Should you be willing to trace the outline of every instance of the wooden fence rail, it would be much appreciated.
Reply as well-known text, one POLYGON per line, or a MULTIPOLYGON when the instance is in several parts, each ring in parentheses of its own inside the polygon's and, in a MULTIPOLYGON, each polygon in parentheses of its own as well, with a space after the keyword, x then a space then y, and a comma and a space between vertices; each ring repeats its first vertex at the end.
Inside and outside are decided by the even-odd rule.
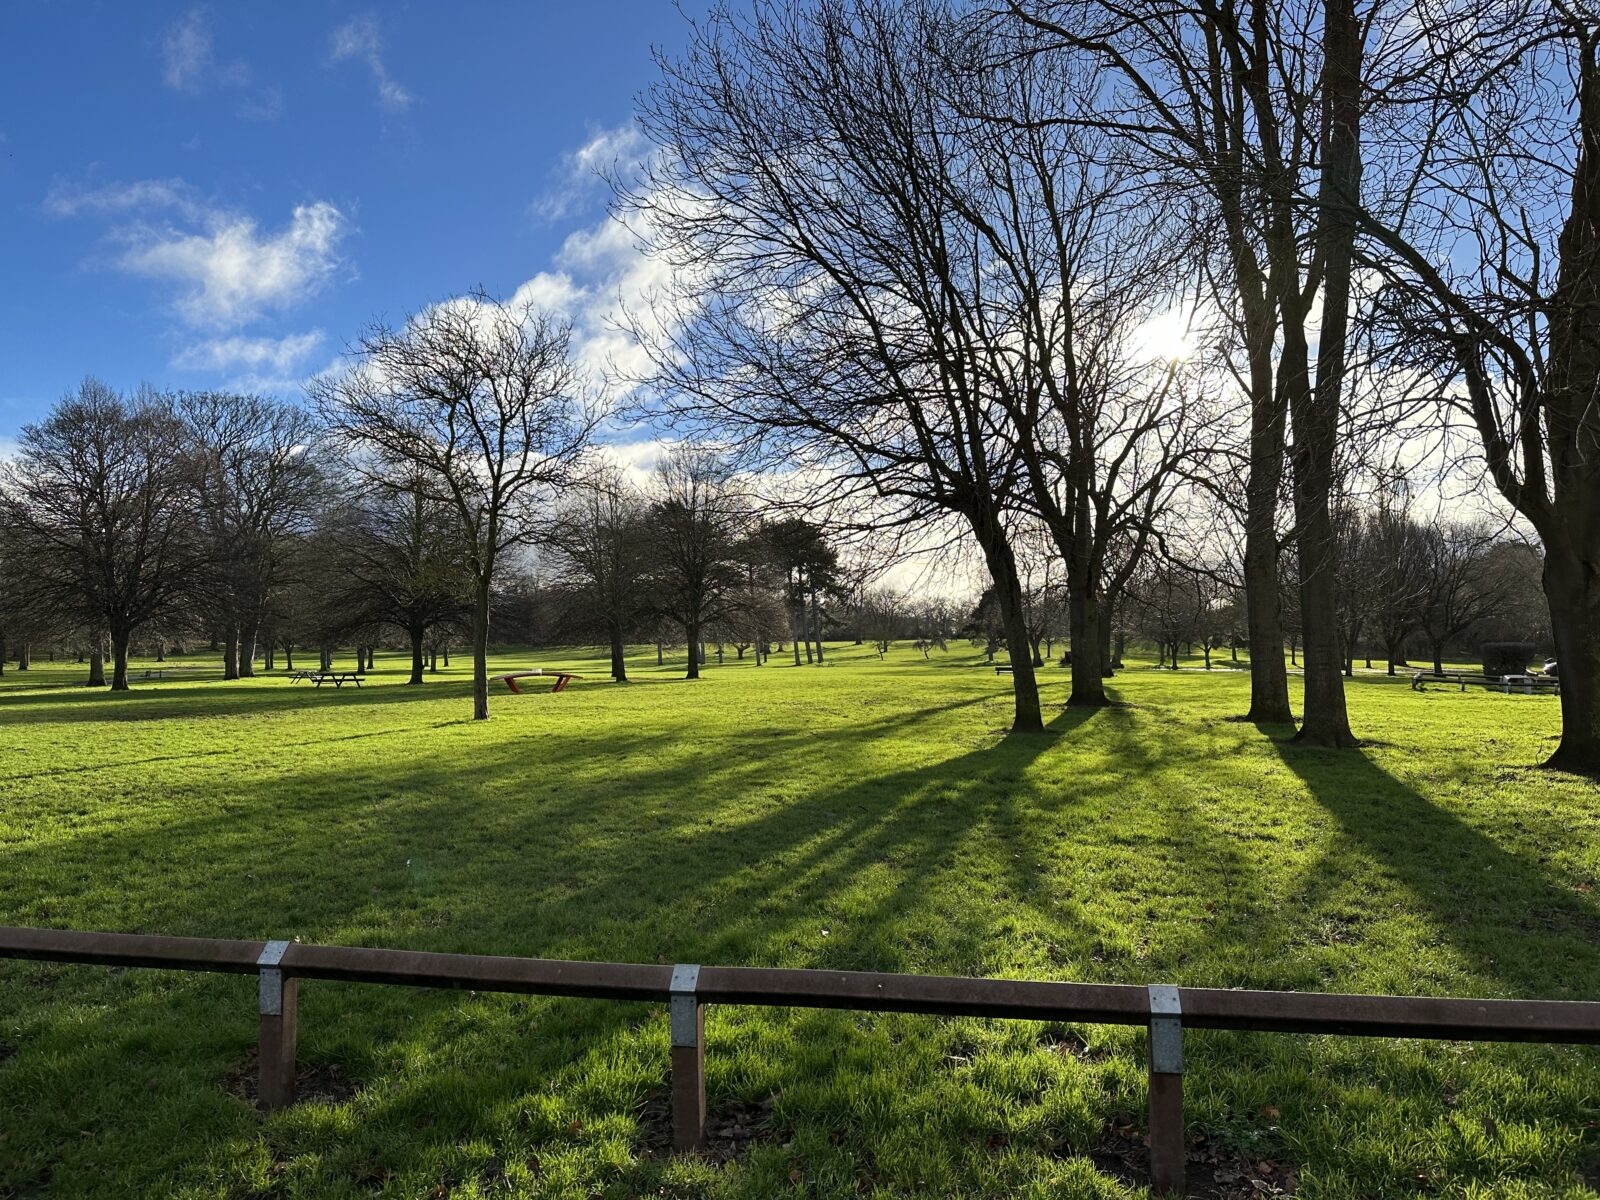
POLYGON ((249 974, 259 976, 259 1105, 268 1110, 294 1102, 298 980, 316 979, 632 1001, 668 1001, 671 1036, 671 1085, 674 1145, 682 1151, 700 1147, 705 1132, 704 1009, 707 1004, 786 1006, 1146 1026, 1149 1031, 1149 1132, 1152 1184, 1156 1191, 1182 1193, 1184 1186, 1183 1074, 1182 1031, 1186 1027, 1312 1034, 1600 1044, 1600 1002, 1374 996, 970 978, 796 969, 601 963, 317 945, 285 941, 250 941, 0 927, 0 958, 249 974))

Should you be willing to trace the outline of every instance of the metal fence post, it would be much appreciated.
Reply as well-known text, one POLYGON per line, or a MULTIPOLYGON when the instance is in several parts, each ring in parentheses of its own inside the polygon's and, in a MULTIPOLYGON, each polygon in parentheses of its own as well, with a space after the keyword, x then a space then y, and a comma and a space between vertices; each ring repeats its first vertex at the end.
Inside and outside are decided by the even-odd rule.
POLYGON ((1149 1004, 1149 1138, 1152 1190, 1158 1194, 1182 1195, 1185 1190, 1186 1151, 1183 1106, 1183 1053, 1180 994, 1177 986, 1154 984, 1148 986, 1149 1004))
POLYGON ((706 1109, 704 1063, 704 1005, 699 1002, 696 992, 700 967, 696 965, 676 965, 673 970, 670 986, 671 1076, 673 1143, 677 1151, 690 1151, 700 1148, 704 1139, 706 1109))
POLYGON ((259 976, 258 1107, 266 1112, 294 1103, 296 1086, 297 1008, 297 981, 293 976, 286 977, 280 965, 291 942, 278 940, 267 942, 258 960, 259 976))

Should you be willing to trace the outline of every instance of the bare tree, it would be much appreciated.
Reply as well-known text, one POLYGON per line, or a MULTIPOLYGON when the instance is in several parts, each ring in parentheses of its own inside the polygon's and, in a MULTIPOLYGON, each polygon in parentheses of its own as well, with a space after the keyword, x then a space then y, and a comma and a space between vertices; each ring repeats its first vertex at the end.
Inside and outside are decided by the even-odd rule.
POLYGON ((1149 206, 1145 174, 1118 161, 1112 139, 1095 124, 1096 98, 1105 86, 1100 67, 1086 54, 1004 54, 1007 44, 977 52, 966 27, 957 27, 947 54, 962 85, 951 101, 968 115, 957 127, 968 156, 946 185, 991 267, 977 278, 981 289, 966 311, 1022 470, 1017 504, 1037 515, 1063 560, 1072 649, 1071 706, 1103 706, 1109 649, 1109 608, 1141 560, 1176 493, 1214 448, 1214 420, 1177 321, 1186 305, 1183 280, 1194 222, 1180 202, 1149 206), (1154 345, 1149 331, 1165 324, 1169 333, 1154 345))
POLYGON ((201 603, 224 637, 224 679, 253 676, 258 634, 270 606, 288 540, 306 531, 321 502, 322 478, 315 456, 317 434, 311 414, 299 408, 259 396, 220 392, 178 393, 172 404, 185 425, 193 460, 193 503, 205 549, 204 568, 196 582, 201 603))
POLYGON ((895 591, 880 588, 869 592, 863 598, 859 617, 864 638, 873 648, 879 659, 883 659, 896 640, 903 637, 908 623, 907 605, 904 597, 895 591))
POLYGON ((799 517, 787 517, 764 524, 760 535, 767 544, 772 562, 784 572, 785 597, 789 610, 793 647, 794 665, 800 666, 803 645, 806 662, 823 663, 821 597, 823 593, 835 591, 839 580, 839 558, 820 526, 799 517))
POLYGON ((1188 6, 1084 0, 1007 0, 1007 11, 1070 52, 1095 56, 1123 82, 1121 94, 1095 97, 1098 111, 1088 121, 1110 128, 1211 202, 1223 250, 1219 279, 1224 312, 1236 311, 1247 368, 1240 374, 1250 405, 1245 560, 1252 661, 1252 718, 1279 722, 1289 717, 1276 586, 1278 543, 1276 520, 1287 424, 1292 421, 1294 504, 1300 575, 1299 602, 1306 640, 1304 717, 1298 738, 1321 745, 1352 746, 1340 672, 1340 628, 1335 604, 1336 538, 1331 512, 1341 403, 1345 389, 1350 294, 1361 167, 1362 80, 1375 10, 1358 21, 1354 0, 1245 1, 1207 0, 1188 6))
POLYGON ((567 597, 591 619, 603 623, 610 650, 612 679, 627 682, 625 644, 646 610, 645 582, 648 565, 649 536, 647 503, 620 470, 610 470, 599 475, 562 502, 541 541, 553 553, 554 564, 567 597))
POLYGON ((23 427, 17 457, 4 468, 0 499, 21 569, 14 574, 14 587, 40 621, 73 623, 90 632, 96 648, 104 635, 111 639, 112 691, 128 690, 127 662, 131 638, 147 622, 173 610, 190 581, 195 564, 189 492, 190 467, 182 425, 165 399, 146 392, 129 401, 91 378, 58 403, 44 422, 23 427))
MULTIPOLYGON (((1417 624, 1427 639, 1435 672, 1442 672, 1445 649, 1463 634, 1488 619, 1508 613, 1519 582, 1526 576, 1515 568, 1524 565, 1524 560, 1495 553, 1497 529, 1487 522, 1456 522, 1439 519, 1419 530, 1422 547, 1424 595, 1417 624)), ((1523 629, 1511 640, 1524 640, 1530 631, 1523 629)))
POLYGON ((749 522, 749 503, 734 486, 728 464, 712 449, 680 442, 659 460, 649 518, 651 566, 649 580, 651 601, 661 615, 675 622, 683 631, 688 653, 687 679, 698 679, 704 652, 703 635, 706 627, 737 612, 745 577, 740 544, 749 522))
POLYGON ((429 495, 453 507, 473 588, 471 623, 474 666, 474 719, 488 718, 487 654, 491 597, 497 570, 506 552, 537 540, 542 504, 554 488, 580 477, 597 417, 581 399, 582 375, 572 356, 570 326, 528 302, 506 303, 478 293, 424 310, 397 329, 375 324, 351 351, 356 361, 349 371, 319 379, 310 390, 330 428, 368 456, 363 469, 379 479, 398 472, 419 479, 429 495))
POLYGON ((453 508, 433 496, 423 480, 415 476, 381 484, 371 483, 352 498, 335 519, 333 531, 337 581, 323 580, 337 608, 347 614, 352 627, 390 626, 406 635, 412 655, 408 685, 423 684, 428 635, 442 626, 457 626, 468 614, 472 587, 453 508))
POLYGON ((663 65, 664 79, 641 101, 641 126, 661 150, 646 178, 623 199, 655 255, 676 269, 672 290, 655 306, 682 318, 653 329, 639 325, 657 368, 655 395, 679 424, 737 444, 754 459, 778 466, 819 506, 856 502, 881 529, 957 516, 978 544, 995 585, 1013 663, 1014 730, 1040 730, 1042 721, 1021 592, 1005 522, 1018 464, 996 429, 1006 418, 994 401, 990 341, 968 320, 992 259, 953 200, 948 165, 964 153, 947 89, 945 6, 937 1, 835 0, 801 10, 762 0, 744 17, 721 8, 696 28, 690 52, 663 65))
POLYGON ((1471 432, 1490 480, 1537 533, 1544 549, 1543 581, 1561 673, 1562 737, 1548 765, 1600 776, 1600 521, 1600 303, 1600 20, 1592 6, 1531 0, 1439 0, 1420 6, 1414 21, 1426 40, 1406 71, 1377 93, 1391 144, 1378 182, 1356 214, 1366 264, 1388 281, 1387 314, 1394 324, 1402 369, 1432 384, 1446 421, 1471 432))

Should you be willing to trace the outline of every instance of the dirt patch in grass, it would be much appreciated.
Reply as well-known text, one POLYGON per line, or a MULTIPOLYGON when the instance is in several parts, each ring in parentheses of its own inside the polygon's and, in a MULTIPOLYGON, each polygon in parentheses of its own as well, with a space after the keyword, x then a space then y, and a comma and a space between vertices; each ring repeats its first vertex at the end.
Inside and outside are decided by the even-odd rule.
MULTIPOLYGON (((318 1103, 337 1104, 348 1100, 360 1091, 360 1084, 351 1078, 345 1068, 338 1064, 300 1063, 296 1075, 296 1103, 318 1103)), ((253 1046, 227 1073, 223 1086, 227 1093, 254 1105, 258 1098, 258 1082, 257 1051, 253 1046)))
MULTIPOLYGON (((774 1125, 772 1118, 775 1096, 756 1102, 736 1102, 709 1110, 707 1115, 705 1144, 698 1153, 701 1157, 720 1165, 739 1161, 757 1144, 787 1141, 791 1132, 774 1125)), ((645 1154, 651 1157, 664 1157, 672 1153, 672 1126, 670 1093, 664 1090, 653 1093, 647 1098, 639 1116, 639 1142, 645 1154)))
POLYGON ((1090 1046, 1078 1031, 1061 1025, 1049 1025, 1042 1030, 1037 1039, 1037 1044, 1060 1056, 1073 1058, 1087 1062, 1097 1062, 1111 1057, 1111 1052, 1105 1048, 1090 1046))
MULTIPOLYGON (((1242 1154, 1235 1148, 1198 1133, 1190 1136, 1186 1166, 1186 1196, 1198 1200, 1257 1200, 1261 1198, 1297 1195, 1298 1167, 1280 1159, 1242 1154)), ((1136 1187, 1149 1186, 1149 1150, 1146 1138, 1129 1124, 1113 1123, 1104 1128, 1099 1144, 1088 1154, 1099 1170, 1136 1187)))

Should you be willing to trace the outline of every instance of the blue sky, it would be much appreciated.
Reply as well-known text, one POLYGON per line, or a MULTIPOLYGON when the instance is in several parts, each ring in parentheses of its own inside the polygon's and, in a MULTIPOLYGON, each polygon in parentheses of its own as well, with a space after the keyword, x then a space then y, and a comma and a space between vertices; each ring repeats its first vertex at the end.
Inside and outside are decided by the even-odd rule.
POLYGON ((653 79, 652 45, 671 50, 686 41, 686 19, 666 0, 524 3, 223 5, 92 3, 65 5, 9 0, 0 14, 0 441, 90 373, 116 386, 239 387, 294 396, 298 380, 333 363, 343 345, 377 314, 398 319, 419 306, 481 285, 504 296, 526 286, 571 310, 581 334, 600 345, 608 304, 647 275, 624 236, 605 226, 604 193, 590 166, 639 152, 630 125, 633 97, 653 79))

